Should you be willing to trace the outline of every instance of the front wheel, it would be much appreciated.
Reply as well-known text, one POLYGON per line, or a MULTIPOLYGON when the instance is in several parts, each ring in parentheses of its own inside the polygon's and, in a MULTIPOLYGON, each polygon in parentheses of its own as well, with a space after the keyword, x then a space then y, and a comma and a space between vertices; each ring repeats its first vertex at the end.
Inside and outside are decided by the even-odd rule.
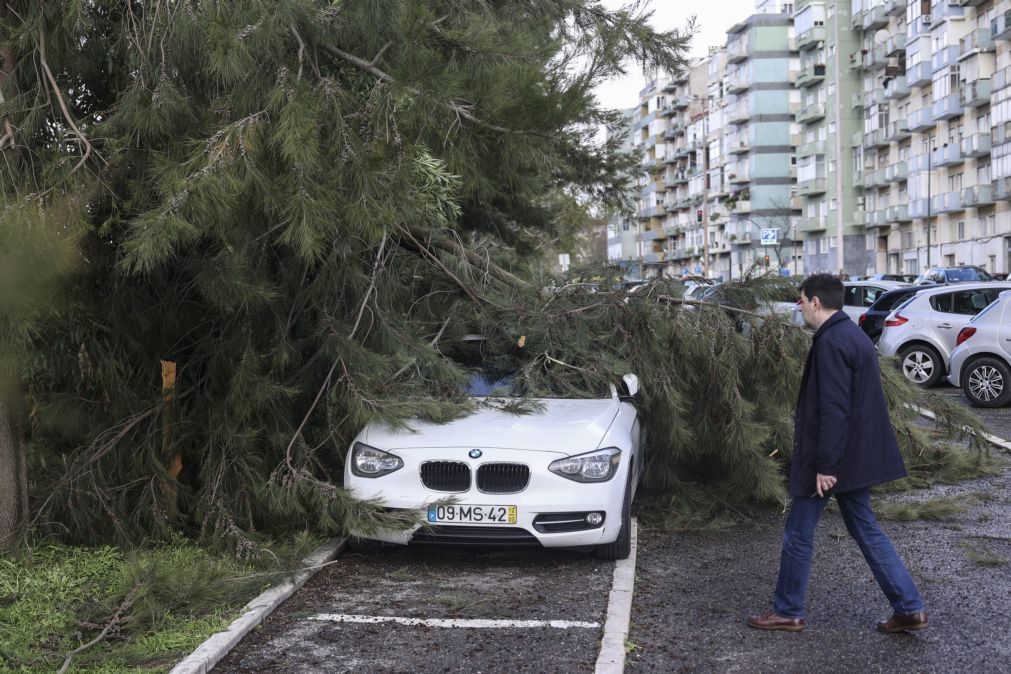
POLYGON ((902 349, 899 354, 901 370, 906 379, 915 384, 924 388, 934 386, 944 374, 944 365, 938 352, 931 346, 916 344, 902 349))
POLYGON ((632 466, 630 466, 628 479, 626 485, 622 502, 621 527, 619 534, 614 542, 597 546, 594 552, 597 558, 614 561, 628 558, 631 552, 631 520, 632 466))
POLYGON ((1011 400, 1011 372, 1006 363, 998 359, 986 357, 974 360, 962 375, 962 389, 971 406, 992 408, 1006 406, 1011 400))

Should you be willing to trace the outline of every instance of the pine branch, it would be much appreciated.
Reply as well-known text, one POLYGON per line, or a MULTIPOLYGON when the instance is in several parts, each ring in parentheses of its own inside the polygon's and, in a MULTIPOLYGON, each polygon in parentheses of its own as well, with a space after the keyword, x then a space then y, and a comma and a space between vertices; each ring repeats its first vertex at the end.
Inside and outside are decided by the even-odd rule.
MULTIPOLYGON (((555 139, 556 135, 540 133, 504 127, 484 121, 472 113, 473 105, 458 101, 440 101, 440 105, 456 115, 458 121, 462 118, 484 128, 504 134, 527 135, 551 139, 555 139)), ((392 76, 378 68, 375 63, 387 49, 388 44, 382 48, 373 61, 369 61, 330 45, 324 45, 323 49, 332 55, 342 59, 373 75, 381 82, 393 84, 398 83, 392 76)), ((407 91, 420 98, 430 98, 423 91, 411 86, 404 85, 407 91)))
POLYGON ((45 36, 43 31, 39 33, 39 58, 47 79, 56 98, 65 119, 85 149, 84 154, 72 170, 71 175, 83 166, 92 152, 92 145, 84 133, 78 127, 69 111, 59 86, 47 62, 45 44, 45 36))
POLYGON ((80 646, 66 655, 65 659, 57 674, 64 674, 69 667, 74 656, 96 645, 106 638, 111 631, 129 620, 129 618, 123 618, 123 613, 127 611, 132 607, 135 600, 141 589, 141 583, 138 582, 109 619, 99 635, 87 643, 80 646))
POLYGON ((482 300, 465 284, 443 264, 441 260, 428 248, 422 244, 411 232, 406 225, 397 224, 397 226, 418 248, 424 255, 430 259, 448 276, 477 304, 481 304, 482 300))

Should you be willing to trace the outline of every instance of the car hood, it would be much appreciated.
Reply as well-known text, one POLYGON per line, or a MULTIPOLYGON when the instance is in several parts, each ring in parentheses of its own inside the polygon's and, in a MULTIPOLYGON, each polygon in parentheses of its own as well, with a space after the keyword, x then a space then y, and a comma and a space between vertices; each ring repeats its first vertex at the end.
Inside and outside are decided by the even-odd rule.
POLYGON ((359 437, 363 442, 379 449, 434 448, 464 447, 471 448, 506 448, 574 454, 595 450, 618 412, 618 404, 613 399, 540 399, 543 409, 533 413, 519 414, 484 408, 463 418, 444 424, 437 424, 415 420, 408 422, 409 429, 394 429, 383 423, 369 423, 359 437))

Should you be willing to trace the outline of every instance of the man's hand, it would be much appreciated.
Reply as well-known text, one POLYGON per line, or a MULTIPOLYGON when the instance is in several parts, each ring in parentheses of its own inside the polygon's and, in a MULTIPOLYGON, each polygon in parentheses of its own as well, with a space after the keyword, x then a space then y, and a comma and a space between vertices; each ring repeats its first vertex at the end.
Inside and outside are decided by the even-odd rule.
POLYGON ((820 474, 816 474, 816 493, 819 497, 823 497, 825 492, 832 488, 837 483, 837 477, 830 475, 825 475, 818 473, 820 474))

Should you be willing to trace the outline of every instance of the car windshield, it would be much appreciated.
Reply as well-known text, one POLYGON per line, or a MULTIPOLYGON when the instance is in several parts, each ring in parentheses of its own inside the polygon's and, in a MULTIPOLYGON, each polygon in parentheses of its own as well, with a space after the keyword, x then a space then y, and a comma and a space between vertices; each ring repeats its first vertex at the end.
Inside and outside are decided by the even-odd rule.
POLYGON ((980 281, 989 281, 993 279, 988 273, 980 269, 969 267, 964 268, 950 269, 945 271, 945 276, 949 282, 980 281))
POLYGON ((519 389, 521 388, 516 380, 516 372, 511 372, 500 374, 495 374, 485 371, 478 370, 470 372, 466 388, 465 394, 476 397, 519 397, 523 394, 519 389))

